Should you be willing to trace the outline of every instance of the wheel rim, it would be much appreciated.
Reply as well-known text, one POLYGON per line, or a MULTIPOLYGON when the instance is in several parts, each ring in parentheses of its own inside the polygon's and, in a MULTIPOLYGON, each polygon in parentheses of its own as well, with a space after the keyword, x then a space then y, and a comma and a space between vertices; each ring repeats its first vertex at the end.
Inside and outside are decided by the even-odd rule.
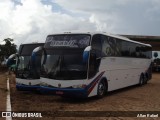
POLYGON ((140 84, 142 85, 144 80, 143 79, 142 75, 141 77, 140 84))
POLYGON ((104 93, 105 89, 105 87, 103 83, 100 83, 99 85, 98 92, 99 90, 99 95, 101 95, 101 97, 104 93))

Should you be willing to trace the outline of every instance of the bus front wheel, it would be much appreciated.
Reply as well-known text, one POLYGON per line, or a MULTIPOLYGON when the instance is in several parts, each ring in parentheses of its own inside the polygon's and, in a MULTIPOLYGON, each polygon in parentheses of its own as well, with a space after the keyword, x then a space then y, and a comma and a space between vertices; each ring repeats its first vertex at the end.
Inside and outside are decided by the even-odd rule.
POLYGON ((98 98, 101 98, 105 95, 106 91, 106 86, 104 80, 101 80, 98 85, 98 89, 97 94, 98 98))

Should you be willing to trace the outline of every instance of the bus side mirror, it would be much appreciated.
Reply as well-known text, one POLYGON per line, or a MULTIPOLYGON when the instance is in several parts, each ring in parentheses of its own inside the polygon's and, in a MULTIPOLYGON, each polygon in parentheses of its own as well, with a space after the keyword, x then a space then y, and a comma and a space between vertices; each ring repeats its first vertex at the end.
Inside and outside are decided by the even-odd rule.
MULTIPOLYGON (((44 47, 40 46, 38 47, 36 47, 32 52, 30 60, 31 60, 31 69, 32 77, 36 79, 39 79, 40 77, 40 71, 39 67, 41 67, 41 65, 37 63, 39 63, 39 62, 37 58, 38 58, 39 54, 39 53, 43 52, 46 53, 44 47)), ((45 57, 43 61, 47 60, 46 59, 46 55, 45 53, 45 57)))
POLYGON ((36 47, 32 52, 31 57, 31 62, 33 62, 37 59, 36 58, 37 53, 43 50, 43 47, 42 46, 38 46, 40 47, 36 47))
POLYGON ((46 52, 42 46, 38 46, 40 47, 36 47, 32 52, 31 57, 31 61, 34 66, 36 61, 36 57, 38 53, 38 52, 43 51, 45 55, 45 57, 43 61, 43 65, 45 63, 46 59, 46 52))
POLYGON ((87 63, 89 58, 89 54, 91 50, 91 46, 87 46, 84 50, 83 55, 83 62, 86 63, 87 63))
POLYGON ((42 49, 42 47, 40 46, 38 47, 36 47, 32 52, 31 57, 31 61, 35 61, 37 52, 41 51, 42 49))
POLYGON ((6 63, 7 66, 9 67, 14 64, 15 64, 17 63, 13 62, 16 57, 18 57, 18 54, 16 53, 11 55, 10 55, 6 63))

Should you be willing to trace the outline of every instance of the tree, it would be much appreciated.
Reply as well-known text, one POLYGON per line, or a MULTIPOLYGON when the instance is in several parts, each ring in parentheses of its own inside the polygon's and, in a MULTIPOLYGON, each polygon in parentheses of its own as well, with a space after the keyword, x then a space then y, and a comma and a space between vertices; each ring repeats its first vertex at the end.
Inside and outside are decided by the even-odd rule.
POLYGON ((0 63, 2 63, 2 60, 3 62, 5 57, 6 59, 12 54, 16 53, 17 52, 16 47, 17 47, 14 43, 10 43, 14 41, 14 40, 10 38, 7 38, 3 40, 5 43, 4 45, 0 45, 0 63))

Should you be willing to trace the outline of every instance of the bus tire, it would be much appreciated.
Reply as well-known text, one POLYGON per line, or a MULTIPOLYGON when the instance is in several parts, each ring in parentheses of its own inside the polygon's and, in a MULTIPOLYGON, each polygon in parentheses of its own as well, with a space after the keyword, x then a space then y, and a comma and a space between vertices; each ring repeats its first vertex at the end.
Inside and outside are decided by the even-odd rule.
POLYGON ((146 72, 145 79, 145 84, 147 84, 149 79, 148 74, 146 72))
POLYGON ((142 73, 139 80, 139 86, 142 86, 144 83, 144 77, 142 73))
POLYGON ((99 98, 105 97, 104 96, 106 92, 106 88, 107 88, 105 83, 104 80, 101 80, 98 85, 97 96, 99 98))
POLYGON ((16 88, 17 91, 21 91, 21 89, 20 88, 16 88))

